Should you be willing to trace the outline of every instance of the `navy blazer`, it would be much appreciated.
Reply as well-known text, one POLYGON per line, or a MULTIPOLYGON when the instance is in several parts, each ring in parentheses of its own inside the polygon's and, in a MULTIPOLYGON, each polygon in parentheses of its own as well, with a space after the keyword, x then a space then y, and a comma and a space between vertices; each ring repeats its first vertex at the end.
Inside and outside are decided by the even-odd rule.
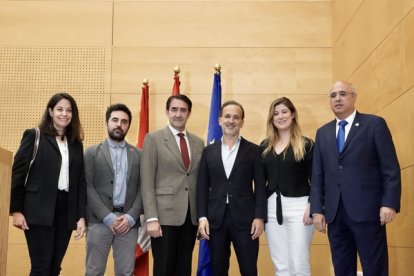
POLYGON ((206 147, 203 152, 199 166, 197 186, 197 217, 207 217, 209 224, 212 229, 216 229, 220 227, 222 223, 226 206, 226 198, 229 194, 229 202, 228 207, 235 227, 239 229, 250 229, 253 221, 256 218, 266 219, 267 215, 267 201, 265 189, 265 178, 260 147, 242 138, 241 139, 239 149, 231 172, 229 178, 227 178, 222 161, 221 150, 222 143, 219 141, 206 147))
POLYGON ((344 145, 343 151, 339 155, 336 144, 336 119, 317 130, 314 151, 310 201, 311 205, 311 214, 316 213, 325 214, 327 224, 334 220, 337 211, 340 197, 349 217, 356 222, 369 221, 379 221, 379 211, 381 207, 388 207, 393 208, 398 212, 400 208, 401 184, 400 169, 391 134, 384 119, 375 115, 363 114, 357 112, 344 145))
MULTIPOLYGON (((36 158, 31 168, 26 187, 24 187, 24 183, 33 151, 35 136, 35 129, 29 129, 24 132, 21 144, 15 156, 12 171, 12 185, 11 190, 10 213, 17 212, 22 212, 28 224, 52 226, 55 214, 55 208, 58 190, 58 182, 60 173, 62 157, 55 136, 41 133, 40 138, 39 146, 36 158)), ((68 145, 69 155, 69 181, 68 204, 68 230, 76 229, 76 222, 81 218, 86 218, 86 186, 82 143, 69 141, 68 145)))

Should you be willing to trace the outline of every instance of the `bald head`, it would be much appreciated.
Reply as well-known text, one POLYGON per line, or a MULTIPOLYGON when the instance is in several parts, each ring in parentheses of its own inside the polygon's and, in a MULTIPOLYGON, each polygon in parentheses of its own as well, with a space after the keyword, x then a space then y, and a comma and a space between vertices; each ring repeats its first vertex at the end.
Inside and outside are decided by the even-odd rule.
POLYGON ((342 120, 348 117, 354 112, 355 108, 355 104, 357 95, 355 89, 351 83, 344 81, 336 81, 332 86, 330 90, 330 102, 331 108, 337 118, 342 120))

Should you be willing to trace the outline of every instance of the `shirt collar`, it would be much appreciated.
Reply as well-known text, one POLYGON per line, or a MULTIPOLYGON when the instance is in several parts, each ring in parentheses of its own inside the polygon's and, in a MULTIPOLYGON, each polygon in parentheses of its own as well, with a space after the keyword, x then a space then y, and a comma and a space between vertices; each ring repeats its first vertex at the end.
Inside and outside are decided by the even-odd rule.
POLYGON ((126 144, 125 140, 120 141, 122 142, 116 143, 115 141, 108 137, 107 139, 108 145, 112 148, 119 147, 123 148, 127 145, 126 144))
POLYGON ((182 133, 184 133, 184 136, 187 136, 186 130, 185 130, 181 132, 177 130, 170 125, 168 125, 169 129, 170 129, 174 136, 177 136, 177 134, 182 133))
MULTIPOLYGON (((235 144, 233 145, 238 145, 240 143, 241 137, 240 135, 237 139, 235 144)), ((221 141, 222 145, 226 146, 227 148, 227 143, 226 145, 222 136, 221 141)))
MULTIPOLYGON (((352 125, 353 122, 355 118, 356 114, 356 110, 354 110, 352 114, 348 117, 344 119, 346 121, 348 122, 348 125, 352 125)), ((342 121, 344 121, 342 120, 341 120, 337 118, 336 119, 336 124, 337 126, 339 122, 342 121)))

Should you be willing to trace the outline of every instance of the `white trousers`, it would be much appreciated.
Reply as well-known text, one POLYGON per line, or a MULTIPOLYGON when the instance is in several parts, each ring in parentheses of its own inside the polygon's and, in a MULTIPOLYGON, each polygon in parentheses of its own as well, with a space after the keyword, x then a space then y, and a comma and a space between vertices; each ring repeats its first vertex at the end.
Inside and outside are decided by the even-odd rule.
POLYGON ((313 225, 305 226, 303 222, 303 216, 308 203, 308 196, 302 197, 285 197, 281 195, 282 208, 283 214, 283 221, 282 225, 278 225, 276 218, 276 200, 277 196, 275 192, 268 198, 268 221, 265 226, 265 231, 272 260, 275 267, 275 275, 280 276, 294 276, 311 275, 310 269, 309 250, 313 235, 313 225))

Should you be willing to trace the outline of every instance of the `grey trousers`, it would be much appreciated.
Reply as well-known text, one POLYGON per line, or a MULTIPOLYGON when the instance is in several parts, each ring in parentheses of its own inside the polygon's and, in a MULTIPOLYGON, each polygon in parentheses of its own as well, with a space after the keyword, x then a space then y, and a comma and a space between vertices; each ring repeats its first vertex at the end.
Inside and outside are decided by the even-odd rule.
POLYGON ((102 223, 103 224, 91 224, 88 226, 86 238, 86 269, 85 276, 103 276, 105 272, 109 253, 112 246, 113 253, 115 274, 117 276, 133 276, 135 260, 135 252, 138 236, 138 229, 134 228, 130 229, 129 232, 123 235, 117 234, 114 235, 109 227, 102 223))

